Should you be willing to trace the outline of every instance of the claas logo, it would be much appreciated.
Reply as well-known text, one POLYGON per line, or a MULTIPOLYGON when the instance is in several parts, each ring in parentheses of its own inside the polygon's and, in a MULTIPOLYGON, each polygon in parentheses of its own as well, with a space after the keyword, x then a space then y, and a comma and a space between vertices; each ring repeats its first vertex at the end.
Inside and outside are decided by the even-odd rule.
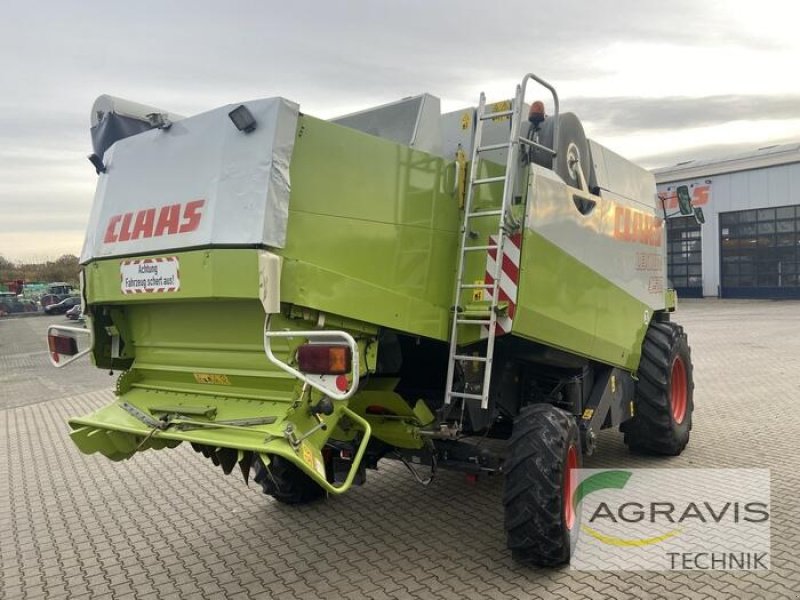
POLYGON ((663 228, 661 219, 641 211, 616 204, 614 212, 614 238, 621 241, 637 243, 658 247, 662 245, 663 228))
POLYGON ((205 200, 201 199, 190 201, 184 204, 175 204, 164 206, 160 208, 149 208, 112 216, 108 222, 104 238, 106 244, 192 232, 198 229, 202 217, 205 200))

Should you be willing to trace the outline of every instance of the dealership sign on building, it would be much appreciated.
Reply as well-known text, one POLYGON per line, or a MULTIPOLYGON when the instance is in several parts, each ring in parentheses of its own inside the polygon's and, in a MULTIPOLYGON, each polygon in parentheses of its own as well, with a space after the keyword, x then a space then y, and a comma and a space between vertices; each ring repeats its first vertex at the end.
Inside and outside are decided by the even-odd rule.
POLYGON ((683 185, 688 186, 692 199, 692 204, 696 207, 702 207, 706 205, 710 202, 712 193, 712 179, 700 179, 657 185, 657 191, 659 196, 663 201, 666 210, 677 210, 678 206, 676 188, 683 185))

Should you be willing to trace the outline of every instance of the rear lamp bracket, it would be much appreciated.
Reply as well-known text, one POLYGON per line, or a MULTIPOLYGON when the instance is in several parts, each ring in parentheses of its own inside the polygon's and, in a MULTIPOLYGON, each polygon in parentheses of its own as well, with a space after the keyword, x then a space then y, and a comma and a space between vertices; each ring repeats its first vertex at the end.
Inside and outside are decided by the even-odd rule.
POLYGON ((94 339, 91 329, 57 325, 50 325, 47 330, 48 348, 48 356, 52 365, 57 368, 62 368, 82 358, 93 350, 94 339), (88 336, 89 339, 87 347, 79 351, 77 341, 77 336, 88 336))
POLYGON ((312 330, 304 331, 282 330, 270 331, 269 315, 266 316, 264 327, 264 350, 268 359, 279 368, 333 399, 338 400, 344 400, 350 398, 358 388, 360 365, 358 346, 356 341, 348 332, 335 330, 312 330), (344 373, 337 376, 333 374, 325 375, 302 372, 278 358, 272 351, 272 341, 276 338, 306 338, 310 344, 318 343, 325 344, 329 347, 346 345, 350 351, 350 361, 348 365, 349 376, 349 386, 343 390, 339 389, 333 381, 339 378, 343 378, 344 373))

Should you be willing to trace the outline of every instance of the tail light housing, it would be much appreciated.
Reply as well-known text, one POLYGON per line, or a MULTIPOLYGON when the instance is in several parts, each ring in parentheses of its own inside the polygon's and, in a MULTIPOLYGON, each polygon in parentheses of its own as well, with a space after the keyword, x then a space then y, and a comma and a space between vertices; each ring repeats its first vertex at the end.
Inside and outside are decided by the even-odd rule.
POLYGON ((77 339, 70 337, 51 334, 48 337, 48 346, 51 353, 60 355, 73 356, 78 353, 77 339))
POLYGON ((304 373, 330 375, 343 375, 350 372, 352 364, 352 355, 349 346, 337 344, 316 344, 311 343, 298 346, 297 357, 299 370, 304 373))

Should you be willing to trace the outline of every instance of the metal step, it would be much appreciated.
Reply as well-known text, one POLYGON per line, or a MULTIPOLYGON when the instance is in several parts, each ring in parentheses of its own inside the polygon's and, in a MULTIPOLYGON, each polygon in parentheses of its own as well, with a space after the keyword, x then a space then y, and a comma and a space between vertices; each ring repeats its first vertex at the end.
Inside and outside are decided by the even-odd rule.
POLYGON ((505 175, 501 176, 491 177, 476 179, 471 182, 473 186, 486 184, 493 183, 504 182, 506 179, 505 175))
POLYGON ((499 245, 494 244, 492 245, 468 246, 464 247, 463 250, 464 252, 473 251, 480 251, 497 250, 499 245))
POLYGON ((466 324, 475 325, 490 325, 492 320, 478 319, 456 319, 456 323, 462 325, 466 324))
POLYGON ((480 118, 482 121, 509 116, 514 114, 514 109, 500 111, 489 113, 482 114, 480 118))
POLYGON ((452 397, 481 400, 483 399, 483 396, 479 394, 475 394, 462 392, 454 392, 452 391, 448 393, 452 397))
POLYGON ((453 359, 459 360, 476 362, 480 362, 487 363, 490 359, 483 357, 479 356, 459 355, 454 355, 453 359))
POLYGON ((461 284, 461 289, 493 289, 496 284, 494 283, 489 284, 485 283, 479 284, 461 284))
POLYGON ((480 211, 468 213, 465 215, 467 219, 471 218, 491 216, 499 216, 505 213, 500 209, 494 209, 490 210, 480 211))
POLYGON ((480 147, 477 150, 479 153, 509 148, 509 144, 506 142, 501 142, 503 143, 492 144, 480 147))

